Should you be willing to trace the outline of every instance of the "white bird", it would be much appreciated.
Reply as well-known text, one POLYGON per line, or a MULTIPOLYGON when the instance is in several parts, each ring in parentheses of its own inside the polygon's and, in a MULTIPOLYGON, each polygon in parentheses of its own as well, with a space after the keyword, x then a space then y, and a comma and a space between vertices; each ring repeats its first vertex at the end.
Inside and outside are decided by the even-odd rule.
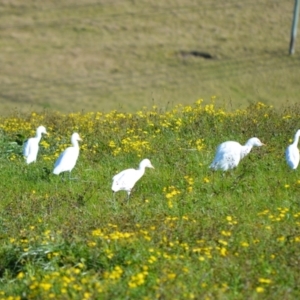
POLYGON ((39 143, 41 139, 43 133, 46 134, 47 134, 46 130, 44 126, 39 126, 36 131, 36 136, 28 139, 25 143, 24 146, 23 151, 23 155, 24 155, 26 159, 26 163, 29 164, 36 161, 39 148, 39 143))
POLYGON ((63 172, 69 171, 69 177, 70 175, 72 170, 75 166, 79 155, 79 146, 78 141, 81 141, 80 135, 76 132, 72 134, 71 139, 72 146, 67 148, 61 153, 59 157, 56 161, 54 167, 53 174, 58 175, 63 172))
POLYGON ((300 157, 299 156, 299 150, 297 146, 299 141, 300 134, 300 130, 298 130, 295 135, 294 140, 292 144, 288 146, 285 152, 286 159, 288 164, 291 169, 296 169, 298 166, 300 157))
POLYGON ((220 169, 224 171, 237 167, 239 163, 242 158, 249 154, 253 146, 262 146, 264 145, 258 138, 254 137, 248 140, 244 146, 239 143, 234 141, 227 141, 219 145, 217 149, 215 157, 212 163, 209 168, 216 170, 220 169))
POLYGON ((117 174, 113 177, 112 189, 114 193, 122 190, 127 191, 128 199, 129 199, 131 191, 134 186, 139 179, 144 175, 146 167, 155 169, 154 168, 149 159, 143 159, 140 163, 138 169, 132 169, 134 168, 124 170, 117 174))

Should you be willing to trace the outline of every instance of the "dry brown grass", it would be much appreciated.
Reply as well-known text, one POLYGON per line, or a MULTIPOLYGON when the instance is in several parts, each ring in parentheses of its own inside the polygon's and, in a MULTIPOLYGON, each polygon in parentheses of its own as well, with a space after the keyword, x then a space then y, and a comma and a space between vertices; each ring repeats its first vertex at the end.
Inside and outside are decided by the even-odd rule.
POLYGON ((261 101, 279 106, 287 101, 295 103, 300 92, 300 62, 298 49, 293 57, 288 57, 288 52, 293 6, 293 1, 250 0, 240 1, 231 0, 214 4, 208 0, 156 1, 83 1, 76 0, 54 1, 13 0, 0 2, 0 62, 1 66, 0 79, 0 107, 3 114, 7 114, 14 108, 27 111, 47 108, 66 112, 82 110, 89 111, 108 111, 114 109, 130 111, 155 104, 163 108, 177 103, 188 104, 199 98, 209 99, 212 95, 216 95, 223 106, 243 107, 251 102, 261 101), (212 55, 212 60, 190 54, 191 50, 212 55))

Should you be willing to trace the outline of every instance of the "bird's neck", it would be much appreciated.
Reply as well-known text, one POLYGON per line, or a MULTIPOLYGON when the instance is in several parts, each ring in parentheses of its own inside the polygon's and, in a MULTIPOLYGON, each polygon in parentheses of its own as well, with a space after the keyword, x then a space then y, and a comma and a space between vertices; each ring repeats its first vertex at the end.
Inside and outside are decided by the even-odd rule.
POLYGON ((37 133, 35 138, 36 138, 38 142, 41 140, 42 134, 41 133, 37 133))
POLYGON ((293 145, 297 146, 299 141, 300 133, 297 132, 294 138, 293 145))
POLYGON ((74 148, 78 148, 79 150, 79 144, 77 140, 72 140, 72 144, 74 148))
POLYGON ((241 157, 242 158, 249 154, 253 146, 252 145, 244 144, 246 145, 242 146, 241 157))
POLYGON ((139 166, 138 171, 143 175, 145 172, 145 167, 143 166, 139 166))

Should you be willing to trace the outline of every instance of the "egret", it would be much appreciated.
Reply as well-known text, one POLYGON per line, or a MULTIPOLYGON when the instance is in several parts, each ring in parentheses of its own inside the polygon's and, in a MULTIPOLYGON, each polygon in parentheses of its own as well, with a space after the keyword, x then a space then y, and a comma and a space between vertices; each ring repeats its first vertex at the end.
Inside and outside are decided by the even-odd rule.
POLYGON ((253 146, 262 146, 264 145, 258 138, 254 137, 248 140, 245 145, 241 145, 241 144, 235 141, 227 141, 219 145, 217 149, 215 157, 212 163, 209 168, 216 170, 220 169, 224 171, 237 167, 239 163, 242 158, 249 154, 253 146))
POLYGON ((138 169, 132 169, 134 168, 124 170, 117 174, 113 177, 112 190, 114 193, 122 190, 127 191, 128 199, 129 199, 131 192, 132 189, 138 180, 144 175, 146 167, 155 169, 154 168, 149 159, 143 159, 140 163, 138 169))
POLYGON ((42 134, 47 134, 47 132, 44 126, 39 126, 36 131, 36 136, 28 139, 25 143, 24 146, 23 150, 23 154, 26 159, 26 163, 29 164, 36 161, 39 148, 39 143, 42 137, 42 134))
POLYGON ((72 170, 75 166, 79 155, 79 146, 78 141, 81 141, 80 135, 76 132, 72 134, 71 139, 72 146, 67 148, 61 153, 59 157, 56 161, 54 167, 53 174, 58 175, 63 172, 69 171, 69 178, 72 170))
POLYGON ((288 146, 285 152, 286 160, 290 168, 295 170, 298 166, 300 157, 299 156, 299 150, 297 146, 299 141, 300 134, 300 130, 298 130, 295 135, 293 143, 288 146))

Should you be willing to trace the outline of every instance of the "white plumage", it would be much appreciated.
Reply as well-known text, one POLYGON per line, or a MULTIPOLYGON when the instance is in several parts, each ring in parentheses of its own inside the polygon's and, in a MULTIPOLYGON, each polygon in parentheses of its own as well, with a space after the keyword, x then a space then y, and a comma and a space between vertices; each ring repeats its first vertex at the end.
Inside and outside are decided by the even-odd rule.
POLYGON ((211 169, 216 170, 221 170, 226 171, 233 168, 237 167, 240 161, 244 157, 249 154, 253 146, 262 146, 264 145, 258 138, 254 137, 248 140, 244 146, 239 143, 234 141, 228 141, 223 143, 218 146, 215 157, 210 167, 211 169))
POLYGON ((285 152, 286 160, 288 164, 291 169, 296 169, 298 166, 300 157, 299 156, 299 150, 297 146, 299 141, 300 134, 300 130, 298 130, 295 135, 294 140, 292 144, 288 146, 285 152))
POLYGON ((29 164, 36 161, 39 148, 39 143, 41 139, 43 133, 46 134, 47 134, 46 130, 44 126, 39 126, 36 131, 36 136, 28 139, 25 143, 24 146, 23 151, 23 155, 24 155, 26 159, 26 163, 29 164))
POLYGON ((79 154, 79 146, 78 141, 81 141, 80 135, 76 132, 72 134, 71 139, 72 146, 64 150, 56 161, 54 167, 53 174, 58 175, 63 172, 69 171, 71 173, 72 169, 75 167, 79 154))
POLYGON ((129 197, 132 189, 138 180, 144 175, 146 167, 150 168, 154 168, 151 163, 149 159, 143 159, 140 163, 138 169, 127 169, 117 174, 113 177, 112 189, 114 193, 122 190, 127 191, 128 199, 129 197))

